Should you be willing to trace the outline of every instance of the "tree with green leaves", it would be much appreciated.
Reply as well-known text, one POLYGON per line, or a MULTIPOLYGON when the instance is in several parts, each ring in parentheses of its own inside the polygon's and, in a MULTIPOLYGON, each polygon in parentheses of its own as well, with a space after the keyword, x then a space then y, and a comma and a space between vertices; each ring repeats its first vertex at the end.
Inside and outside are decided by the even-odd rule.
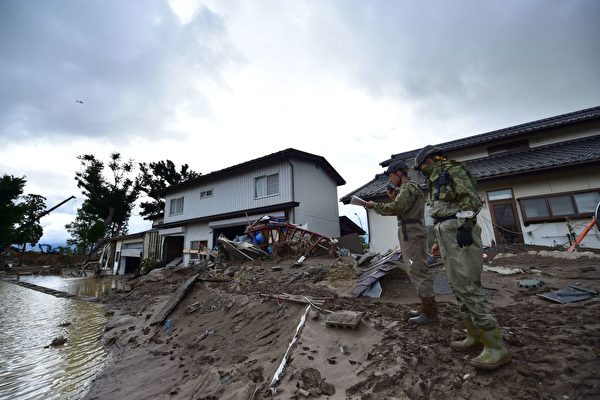
POLYGON ((23 192, 26 181, 24 177, 16 177, 4 174, 0 179, 0 252, 15 242, 15 235, 16 229, 21 222, 23 218, 25 211, 23 204, 18 201, 23 192))
POLYGON ((40 222, 40 219, 46 207, 46 198, 40 195, 34 194, 29 194, 21 198, 22 200, 21 205, 23 206, 24 212, 23 216, 17 229, 16 235, 13 243, 22 245, 22 251, 25 252, 26 246, 28 244, 35 246, 43 235, 43 229, 40 222))
POLYGON ((137 180, 131 177, 134 167, 133 160, 123 161, 120 154, 115 152, 110 155, 110 159, 106 166, 108 166, 108 172, 105 176, 105 163, 91 154, 87 154, 77 157, 81 162, 82 169, 76 173, 77 186, 82 189, 82 193, 86 198, 81 207, 83 215, 89 216, 96 221, 101 220, 106 228, 106 235, 113 237, 127 232, 128 221, 134 204, 138 197, 140 190, 137 180))
POLYGON ((87 214, 82 210, 84 209, 79 207, 75 220, 65 226, 71 237, 67 241, 67 245, 73 248, 76 254, 81 255, 85 255, 91 251, 95 243, 99 241, 106 234, 106 227, 103 220, 93 215, 87 214))
POLYGON ((139 163, 140 172, 138 179, 141 191, 153 200, 149 202, 142 202, 140 205, 141 208, 140 215, 148 219, 158 216, 164 212, 165 203, 161 196, 162 191, 169 187, 180 183, 187 180, 199 177, 201 174, 194 171, 190 170, 188 164, 183 164, 178 171, 173 161, 167 160, 149 163, 139 163))

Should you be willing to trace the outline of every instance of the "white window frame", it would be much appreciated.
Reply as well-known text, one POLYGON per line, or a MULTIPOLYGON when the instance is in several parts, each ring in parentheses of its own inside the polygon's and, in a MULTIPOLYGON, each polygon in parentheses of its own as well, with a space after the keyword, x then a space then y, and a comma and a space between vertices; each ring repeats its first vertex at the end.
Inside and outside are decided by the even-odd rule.
POLYGON ((204 199, 212 197, 214 193, 214 189, 211 188, 211 189, 204 190, 200 192, 200 199, 204 199))
POLYGON ((279 180, 279 173, 275 173, 273 174, 264 175, 260 176, 254 178, 254 191, 255 199, 263 198, 273 196, 280 195, 279 180), (269 178, 273 178, 274 176, 276 180, 276 187, 272 182, 269 186, 269 178), (262 189, 262 187, 259 191, 259 185, 264 186, 264 193, 259 193, 262 189))
POLYGON ((170 216, 179 215, 183 213, 184 202, 184 198, 182 195, 182 197, 170 199, 169 214, 170 216), (176 202, 180 202, 180 207, 179 205, 178 207, 176 202))

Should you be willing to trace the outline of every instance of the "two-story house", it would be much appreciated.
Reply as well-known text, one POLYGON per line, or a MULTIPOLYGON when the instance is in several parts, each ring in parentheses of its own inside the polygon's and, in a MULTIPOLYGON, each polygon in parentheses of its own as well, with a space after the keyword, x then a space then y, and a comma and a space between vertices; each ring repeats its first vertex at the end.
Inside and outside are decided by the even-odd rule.
MULTIPOLYGON (((482 227, 482 238, 485 245, 511 243, 521 243, 550 246, 568 245, 573 234, 579 234, 591 219, 600 199, 600 107, 595 107, 438 144, 447 154, 449 158, 464 161, 477 180, 479 192, 486 202, 477 219, 482 227)), ((383 252, 398 246, 395 218, 380 216, 370 209, 367 215, 370 247, 372 251, 383 252)), ((381 201, 387 198, 385 191, 387 177, 383 174, 377 174, 374 179, 341 199, 344 204, 349 204, 352 194, 368 200, 381 201)), ((403 160, 412 166, 419 148, 394 155, 379 164, 385 168, 394 160, 403 160)), ((580 245, 591 248, 600 248, 600 232, 594 227, 580 245)), ((415 172, 412 177, 422 183, 423 176, 415 172)), ((426 224, 432 224, 425 209, 426 224)))
POLYGON ((163 220, 153 225, 159 232, 163 242, 163 259, 168 261, 183 255, 185 265, 190 261, 187 249, 211 248, 217 244, 217 238, 222 234, 231 239, 244 233, 247 225, 266 215, 281 218, 291 223, 301 225, 307 229, 331 237, 337 237, 340 233, 337 187, 346 182, 324 157, 289 148, 285 150, 210 173, 168 188, 164 193, 166 206, 163 220))

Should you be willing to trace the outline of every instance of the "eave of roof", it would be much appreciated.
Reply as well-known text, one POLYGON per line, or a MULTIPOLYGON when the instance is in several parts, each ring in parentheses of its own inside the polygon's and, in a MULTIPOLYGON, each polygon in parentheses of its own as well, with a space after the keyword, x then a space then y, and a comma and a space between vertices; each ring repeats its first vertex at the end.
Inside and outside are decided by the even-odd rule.
POLYGON ((359 226, 346 216, 340 216, 339 219, 340 226, 340 230, 344 229, 350 231, 357 233, 359 235, 365 235, 366 233, 363 228, 359 226))
POLYGON ((217 179, 236 174, 242 169, 261 165, 271 163, 278 160, 299 159, 313 162, 319 164, 331 178, 335 181, 338 186, 344 185, 346 182, 341 176, 324 157, 291 148, 284 150, 251 160, 197 177, 165 189, 161 194, 163 196, 169 193, 175 192, 189 187, 205 183, 217 179))
MULTIPOLYGON (((576 111, 547 118, 521 124, 493 131, 475 135, 464 138, 438 144, 436 145, 447 151, 455 150, 507 138, 542 130, 581 122, 600 118, 600 106, 590 108, 576 111)), ((381 166, 386 167, 395 159, 408 160, 406 159, 414 158, 420 149, 415 149, 409 151, 391 155, 391 158, 380 163, 381 166)))
POLYGON ((114 241, 127 240, 137 238, 143 238, 145 234, 151 232, 156 231, 158 231, 154 228, 148 230, 140 232, 123 235, 111 238, 109 238, 105 241, 114 241))
MULTIPOLYGON (((479 158, 464 162, 478 182, 482 182, 527 174, 537 173, 572 166, 600 164, 600 135, 588 137, 526 149, 521 151, 479 158)), ((385 195, 385 187, 388 181, 384 174, 380 174, 367 184, 339 199, 345 204, 349 203, 352 195, 356 195, 366 200, 378 198, 385 195)))

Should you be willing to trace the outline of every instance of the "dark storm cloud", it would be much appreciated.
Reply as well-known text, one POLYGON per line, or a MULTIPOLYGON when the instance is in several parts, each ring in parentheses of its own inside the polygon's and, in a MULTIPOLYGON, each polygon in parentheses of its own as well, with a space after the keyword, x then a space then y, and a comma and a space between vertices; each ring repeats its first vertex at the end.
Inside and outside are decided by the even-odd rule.
MULTIPOLYGON (((440 118, 464 117, 470 115, 483 120, 491 127, 501 127, 507 123, 524 122, 532 116, 548 116, 600 104, 600 2, 593 0, 555 1, 540 0, 464 1, 425 1, 382 2, 355 2, 350 9, 344 1, 336 11, 354 36, 346 42, 332 35, 323 35, 324 46, 347 58, 346 64, 355 83, 375 96, 395 96, 411 102, 425 116, 440 118)), ((320 32, 330 32, 330 25, 325 18, 321 23, 320 32)))
POLYGON ((43 135, 119 136, 125 134, 158 135, 179 104, 192 104, 196 113, 202 115, 210 112, 209 105, 196 83, 202 79, 220 82, 220 71, 240 59, 227 37, 222 19, 208 8, 202 8, 189 23, 182 25, 164 0, 140 1, 101 0, 93 1, 63 0, 59 1, 5 1, 0 4, 0 85, 0 138, 25 138, 43 135))

